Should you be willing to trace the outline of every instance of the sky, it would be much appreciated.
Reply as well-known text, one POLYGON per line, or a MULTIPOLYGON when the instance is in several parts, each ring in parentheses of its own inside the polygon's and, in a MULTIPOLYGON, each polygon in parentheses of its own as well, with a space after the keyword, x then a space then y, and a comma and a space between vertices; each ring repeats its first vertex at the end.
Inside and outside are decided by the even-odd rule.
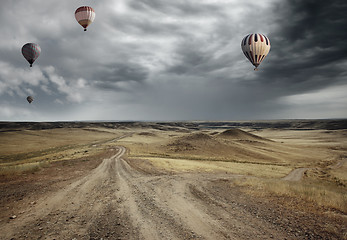
POLYGON ((0 121, 120 121, 237 120, 347 118, 347 0, 258 0, 106 0, 62 1, 40 0, 1 0, 0 5, 1 36, 0 41, 0 121), (271 50, 256 72, 241 50, 241 41, 248 33, 263 33, 271 40, 271 50), (96 14, 94 21, 85 33, 74 17, 75 9, 84 5, 92 7, 96 14), (30 42, 38 44, 43 50, 31 69, 21 53, 22 46, 30 42), (32 95, 35 101, 30 104, 25 100, 28 95, 32 95))

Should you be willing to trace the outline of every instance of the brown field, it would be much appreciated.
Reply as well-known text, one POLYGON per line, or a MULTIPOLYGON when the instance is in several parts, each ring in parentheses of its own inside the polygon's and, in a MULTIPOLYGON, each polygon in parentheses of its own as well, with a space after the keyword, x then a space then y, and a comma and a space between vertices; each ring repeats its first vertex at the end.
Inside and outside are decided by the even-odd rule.
POLYGON ((262 239, 266 238, 289 239, 347 239, 347 128, 345 120, 298 121, 227 122, 175 122, 153 123, 139 122, 117 123, 0 123, 0 239, 67 239, 164 239, 262 239))

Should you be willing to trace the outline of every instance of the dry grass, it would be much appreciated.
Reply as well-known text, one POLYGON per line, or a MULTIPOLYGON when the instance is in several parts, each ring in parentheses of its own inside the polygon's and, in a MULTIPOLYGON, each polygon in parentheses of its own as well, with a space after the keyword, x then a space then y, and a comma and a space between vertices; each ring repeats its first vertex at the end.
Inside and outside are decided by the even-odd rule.
POLYGON ((215 161, 183 159, 162 158, 146 157, 156 168, 168 171, 177 172, 190 172, 194 171, 203 172, 225 172, 234 174, 249 175, 260 177, 269 178, 279 178, 284 176, 288 174, 291 170, 291 168, 284 166, 269 165, 257 164, 245 163, 241 163, 222 161, 215 161))
POLYGON ((25 172, 30 171, 35 171, 42 167, 47 163, 54 161, 72 160, 89 156, 94 155, 104 150, 103 144, 114 138, 121 136, 124 133, 101 129, 68 129, 60 128, 62 129, 38 130, 29 130, 10 132, 0 132, 0 174, 8 174, 25 172))
POLYGON ((234 184, 240 186, 244 186, 243 190, 253 196, 262 196, 271 195, 275 194, 275 195, 287 197, 300 198, 306 201, 312 202, 320 206, 335 209, 345 213, 347 213, 347 193, 345 187, 339 187, 335 185, 320 181, 305 181, 297 182, 279 181, 274 179, 252 178, 245 178, 241 180, 235 180, 234 184))
POLYGON ((341 180, 342 181, 347 183, 347 158, 345 155, 344 157, 338 165, 338 167, 334 167, 329 171, 332 176, 341 180))
POLYGON ((297 197, 346 212, 346 189, 344 185, 337 186, 331 179, 336 179, 341 183, 346 182, 346 162, 337 168, 331 168, 344 158, 347 150, 347 134, 346 130, 336 131, 325 131, 321 130, 307 131, 269 130, 252 131, 244 129, 247 133, 237 131, 221 134, 224 130, 184 131, 133 128, 129 130, 97 128, 81 129, 60 129, 7 132, 0 133, 0 174, 10 174, 14 172, 34 171, 43 166, 47 162, 69 160, 81 158, 96 154, 104 150, 106 146, 122 145, 128 148, 130 158, 148 159, 156 168, 174 172, 223 172, 251 176, 256 178, 248 177, 245 181, 237 183, 244 186, 251 186, 252 194, 266 193, 297 197), (309 175, 308 181, 297 183, 278 181, 293 169, 299 167, 308 167, 321 169, 330 174, 329 177, 316 174, 309 175), (114 142, 109 141, 132 131, 133 135, 114 142))
MULTIPOLYGON (((296 135, 286 130, 281 138, 278 131, 273 131, 275 141, 270 141, 256 137, 251 138, 248 134, 243 138, 228 138, 224 135, 211 131, 198 132, 188 133, 164 131, 158 131, 154 134, 149 136, 135 134, 131 137, 121 140, 120 143, 130 149, 130 156, 179 158, 186 159, 196 159, 226 161, 245 163, 255 163, 277 165, 296 167, 314 167, 323 162, 328 165, 334 163, 343 150, 330 151, 332 147, 342 142, 332 142, 323 147, 316 143, 319 133, 315 132, 308 133, 302 136, 312 140, 298 139, 296 144, 291 143, 282 143, 282 139, 292 139, 296 135)), ((260 130, 257 134, 272 140, 270 131, 262 132, 260 130)), ((323 136, 320 141, 330 141, 323 136)))
POLYGON ((346 213, 347 207, 346 186, 337 183, 344 183, 347 177, 346 172, 346 162, 337 168, 331 168, 344 158, 347 147, 347 135, 345 130, 335 131, 316 130, 310 131, 276 130, 247 131, 266 139, 265 140, 243 134, 235 134, 229 138, 221 131, 209 131, 188 133, 162 132, 158 131, 153 135, 137 135, 121 140, 120 144, 126 146, 130 151, 129 157, 147 159, 157 168, 174 172, 225 172, 249 176, 242 181, 238 181, 238 185, 247 186, 246 190, 253 196, 258 196, 263 194, 294 197, 302 199, 324 207, 333 208, 346 213), (278 180, 287 174, 292 170, 300 167, 307 167, 321 169, 321 172, 328 172, 327 176, 321 176, 310 174, 306 181, 292 182, 278 180), (242 136, 247 136, 243 140, 242 136))
POLYGON ((45 149, 61 147, 73 144, 90 144, 107 139, 111 139, 120 135, 120 133, 114 133, 102 131, 97 131, 94 129, 72 129, 69 128, 65 129, 36 130, 27 130, 12 132, 0 132, 0 156, 38 151, 45 149))
POLYGON ((0 175, 8 175, 16 173, 16 174, 25 173, 29 173, 37 171, 41 168, 46 166, 50 163, 46 162, 30 162, 32 163, 27 163, 15 165, 3 166, 0 167, 0 175))

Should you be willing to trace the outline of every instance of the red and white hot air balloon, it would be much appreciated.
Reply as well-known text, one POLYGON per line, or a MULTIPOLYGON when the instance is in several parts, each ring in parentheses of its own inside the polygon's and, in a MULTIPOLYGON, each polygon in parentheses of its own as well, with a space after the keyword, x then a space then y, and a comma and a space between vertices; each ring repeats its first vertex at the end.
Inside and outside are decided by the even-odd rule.
POLYGON ((32 65, 39 56, 41 52, 41 49, 39 45, 35 43, 26 43, 22 48, 22 53, 25 59, 29 62, 30 66, 31 68, 32 66, 32 65))
POLYGON ((84 29, 84 31, 86 31, 88 26, 94 21, 95 17, 95 13, 94 9, 88 6, 81 6, 83 7, 79 7, 75 12, 75 17, 78 22, 84 29))
POLYGON ((254 34, 249 34, 243 38, 242 42, 241 43, 241 48, 243 52, 249 61, 255 66, 255 70, 257 70, 257 68, 267 55, 269 53, 270 49, 270 42, 268 38, 263 34, 256 33, 254 34))

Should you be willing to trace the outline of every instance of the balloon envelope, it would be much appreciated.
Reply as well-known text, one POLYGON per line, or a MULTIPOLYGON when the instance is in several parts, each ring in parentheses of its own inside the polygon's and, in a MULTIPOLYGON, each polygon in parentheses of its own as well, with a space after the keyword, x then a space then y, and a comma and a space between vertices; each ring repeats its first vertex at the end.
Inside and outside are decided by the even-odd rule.
POLYGON ((39 45, 34 43, 26 43, 22 48, 22 53, 25 59, 29 62, 30 66, 31 68, 32 66, 32 65, 39 56, 41 52, 41 49, 39 45))
POLYGON ((249 61, 257 68, 260 64, 265 58, 269 52, 270 50, 270 42, 268 38, 263 34, 260 34, 256 33, 254 34, 249 34, 243 38, 242 42, 241 43, 241 48, 244 54, 249 61))
POLYGON ((33 102, 33 97, 32 96, 28 96, 27 99, 27 100, 29 103, 33 102))
POLYGON ((86 31, 88 26, 94 21, 95 17, 95 13, 94 9, 88 6, 81 6, 83 7, 79 7, 75 12, 75 17, 77 21, 84 29, 84 31, 86 31))

